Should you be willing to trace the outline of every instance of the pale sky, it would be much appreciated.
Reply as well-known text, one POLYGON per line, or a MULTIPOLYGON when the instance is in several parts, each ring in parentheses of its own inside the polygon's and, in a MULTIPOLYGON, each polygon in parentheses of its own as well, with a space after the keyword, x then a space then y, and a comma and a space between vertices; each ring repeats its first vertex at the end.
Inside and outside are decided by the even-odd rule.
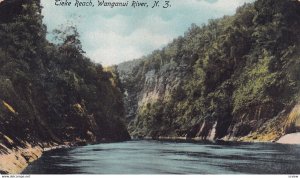
MULTIPOLYGON (((252 2, 255 0, 170 0, 171 7, 166 9, 160 8, 134 8, 130 7, 133 1, 129 0, 129 7, 98 7, 98 0, 92 0, 94 7, 74 7, 75 0, 67 0, 73 3, 71 7, 63 7, 55 5, 55 0, 41 0, 43 7, 44 23, 48 26, 48 33, 62 24, 66 24, 69 21, 76 24, 80 33, 83 47, 89 57, 95 62, 103 64, 104 66, 121 63, 121 62, 139 58, 150 53, 154 50, 161 48, 170 42, 175 38, 183 34, 190 26, 193 23, 200 25, 209 21, 207 20, 229 15, 233 15, 237 7, 242 5, 246 2, 252 2)), ((151 7, 155 0, 138 0, 141 2, 147 2, 151 7)), ((127 2, 127 0, 106 0, 106 2, 127 2)), ((164 1, 160 1, 162 7, 164 1)))

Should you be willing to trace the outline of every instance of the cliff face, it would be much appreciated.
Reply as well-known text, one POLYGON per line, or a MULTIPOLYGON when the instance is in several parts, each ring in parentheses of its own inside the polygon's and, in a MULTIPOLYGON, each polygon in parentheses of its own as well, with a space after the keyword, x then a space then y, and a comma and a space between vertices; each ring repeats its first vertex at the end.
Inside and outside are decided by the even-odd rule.
MULTIPOLYGON (((147 59, 139 61, 131 62, 126 62, 119 65, 118 64, 118 68, 123 86, 125 89, 125 106, 127 114, 128 129, 132 134, 132 136, 149 136, 153 134, 157 128, 153 125, 152 121, 145 119, 147 116, 147 112, 151 113, 154 108, 157 115, 163 114, 162 109, 166 109, 159 105, 164 102, 169 102, 172 98, 175 92, 181 92, 177 89, 182 85, 183 80, 188 80, 191 75, 191 71, 192 69, 190 65, 187 61, 182 61, 181 63, 175 59, 172 59, 164 64, 160 64, 160 69, 143 66, 147 61, 147 59), (132 67, 128 70, 128 65, 134 66, 135 63, 139 64, 134 67, 132 67), (134 72, 130 74, 131 70, 134 72)), ((175 129, 169 125, 164 125, 166 131, 173 133, 177 129, 175 129)), ((158 115, 153 117, 159 117, 158 115)))
POLYGON ((200 139, 251 140, 269 141, 274 140, 287 133, 299 131, 299 118, 297 112, 299 97, 299 33, 297 32, 300 28, 299 20, 300 16, 299 12, 300 6, 298 1, 287 0, 283 1, 267 0, 259 0, 252 4, 247 4, 239 8, 234 16, 226 16, 221 19, 213 20, 201 27, 192 25, 183 37, 178 38, 161 50, 155 51, 150 55, 142 59, 121 64, 117 67, 127 95, 125 99, 127 114, 128 128, 132 136, 143 137, 180 137, 200 139))
POLYGON ((123 122, 125 114, 121 89, 116 81, 114 70, 104 70, 101 65, 95 64, 85 57, 75 27, 66 27, 64 32, 57 30, 57 34, 63 41, 58 44, 52 44, 46 40, 46 28, 42 23, 40 1, 24 0, 9 0, 0 2, 0 130, 0 168, 1 172, 19 173, 27 163, 38 158, 43 148, 59 144, 82 144, 106 141, 119 141, 131 139, 123 122), (5 166, 5 161, 16 163, 14 167, 5 166))

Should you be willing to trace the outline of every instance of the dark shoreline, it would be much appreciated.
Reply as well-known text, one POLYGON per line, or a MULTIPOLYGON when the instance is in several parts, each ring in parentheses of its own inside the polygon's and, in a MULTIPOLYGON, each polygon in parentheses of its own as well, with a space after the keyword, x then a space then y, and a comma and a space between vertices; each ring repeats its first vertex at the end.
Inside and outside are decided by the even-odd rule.
POLYGON ((20 147, 17 149, 9 149, 7 154, 0 154, 0 174, 22 174, 22 173, 26 168, 30 164, 38 159, 42 156, 44 152, 47 152, 55 150, 74 148, 81 146, 92 145, 104 143, 112 143, 128 141, 130 140, 116 141, 110 140, 104 141, 103 139, 103 141, 92 143, 86 142, 84 141, 72 143, 70 142, 64 144, 52 143, 46 143, 40 144, 37 146, 33 146, 29 144, 28 143, 26 148, 22 148, 20 147))
MULTIPOLYGON (((1 165, 0 170, 0 174, 21 174, 25 170, 27 166, 38 159, 42 156, 44 152, 47 152, 55 150, 64 149, 74 148, 82 146, 93 145, 105 143, 116 143, 130 141, 141 141, 145 140, 150 141, 164 141, 168 142, 187 143, 195 143, 210 144, 231 145, 233 146, 239 144, 249 144, 253 143, 272 144, 292 144, 299 145, 300 143, 284 143, 269 141, 259 141, 255 140, 251 141, 241 141, 243 140, 236 141, 224 140, 220 139, 216 140, 204 140, 197 138, 173 137, 160 137, 156 138, 146 137, 141 138, 132 138, 131 140, 117 141, 103 141, 95 143, 79 142, 75 143, 57 144, 53 143, 49 143, 50 146, 40 147, 42 146, 36 146, 34 147, 30 145, 24 149, 14 150, 9 150, 12 151, 8 154, 4 154, 0 155, 0 160, 10 159, 8 160, 13 162, 9 165, 16 165, 13 167, 9 167, 1 165)), ((299 135, 299 133, 294 133, 299 135)))

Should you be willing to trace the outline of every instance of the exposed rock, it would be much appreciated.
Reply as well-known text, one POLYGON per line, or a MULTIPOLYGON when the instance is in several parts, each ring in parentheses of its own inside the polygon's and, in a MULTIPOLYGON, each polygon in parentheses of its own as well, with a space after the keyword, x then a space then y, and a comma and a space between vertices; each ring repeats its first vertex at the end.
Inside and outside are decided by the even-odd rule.
POLYGON ((165 138, 165 137, 208 140, 253 141, 277 141, 282 135, 299 131, 300 125, 298 99, 300 86, 299 73, 299 24, 299 4, 294 1, 258 0, 252 4, 248 4, 239 8, 235 15, 226 17, 213 21, 201 27, 193 26, 183 36, 179 37, 162 49, 155 51, 150 55, 138 60, 126 62, 118 66, 119 73, 126 92, 125 100, 127 113, 128 130, 133 137, 165 138), (277 37, 285 28, 289 29, 286 37, 282 38, 277 37), (270 14, 268 18, 264 19, 265 14, 270 14), (239 19, 248 18, 247 22, 239 19), (265 39, 266 33, 271 38, 265 39), (291 10, 287 14, 286 7, 291 10), (282 17, 278 19, 278 13, 282 17), (291 24, 287 26, 283 24, 291 24))
POLYGON ((297 104, 292 110, 288 116, 285 126, 285 130, 290 133, 295 132, 299 132, 300 130, 300 104, 297 104))
POLYGON ((277 142, 277 143, 286 144, 300 144, 300 133, 295 133, 291 134, 288 134, 280 138, 277 142))
POLYGON ((103 69, 102 65, 93 63, 89 58, 85 57, 75 28, 66 27, 65 31, 68 35, 61 44, 54 44, 46 40, 47 32, 42 20, 40 0, 5 0, 0 2, 0 120, 0 169, 2 173, 18 173, 31 162, 35 160, 41 156, 42 148, 66 144, 75 145, 85 145, 91 143, 99 143, 103 141, 120 141, 129 140, 130 136, 123 122, 125 116, 122 93, 117 74, 112 70, 103 69))
POLYGON ((0 154, 0 171, 3 173, 18 174, 22 172, 28 165, 30 163, 36 160, 41 157, 43 150, 40 146, 32 146, 28 144, 27 144, 25 148, 19 148, 11 150, 9 150, 9 152, 5 154, 0 154))

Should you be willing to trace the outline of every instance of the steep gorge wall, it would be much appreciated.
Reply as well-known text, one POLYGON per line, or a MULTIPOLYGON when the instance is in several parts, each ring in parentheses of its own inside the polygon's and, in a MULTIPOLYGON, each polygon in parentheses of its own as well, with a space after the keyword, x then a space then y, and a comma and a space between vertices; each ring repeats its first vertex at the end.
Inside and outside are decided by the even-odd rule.
POLYGON ((61 145, 79 145, 91 143, 128 140, 130 137, 123 122, 125 115, 122 92, 115 78, 114 69, 106 70, 99 64, 95 64, 85 57, 75 28, 68 26, 66 33, 60 33, 68 36, 62 36, 64 41, 60 44, 54 45, 46 40, 46 28, 42 23, 41 7, 39 0, 5 0, 0 3, 0 162, 0 173, 19 173, 31 162, 39 157, 45 148, 61 145))
POLYGON ((121 64, 117 67, 127 95, 125 100, 127 110, 128 128, 132 136, 157 138, 162 137, 179 137, 201 139, 250 140, 271 141, 279 139, 282 135, 300 130, 297 124, 299 120, 298 116, 291 119, 291 115, 296 115, 299 101, 299 33, 300 25, 299 2, 290 0, 283 1, 267 0, 259 0, 252 4, 247 4, 237 10, 236 15, 211 21, 206 25, 199 27, 193 24, 184 36, 178 38, 161 50, 155 51, 150 55, 138 60, 121 64))
MULTIPOLYGON (((167 63, 162 65, 159 70, 155 69, 149 69, 139 68, 145 71, 139 71, 139 75, 136 76, 136 78, 130 78, 133 76, 126 76, 126 72, 123 71, 127 68, 125 63, 119 65, 118 68, 120 75, 127 93, 125 100, 126 109, 127 113, 127 118, 129 125, 128 129, 134 136, 143 135, 145 136, 147 132, 151 132, 153 128, 143 118, 139 118, 139 116, 144 114, 143 111, 148 112, 152 104, 167 102, 171 100, 174 92, 182 85, 182 81, 187 80, 190 76, 191 66, 185 62, 179 63, 172 59, 167 63)), ((165 128, 171 130, 174 128, 165 128)), ((141 63, 137 68, 141 67, 141 63)))

